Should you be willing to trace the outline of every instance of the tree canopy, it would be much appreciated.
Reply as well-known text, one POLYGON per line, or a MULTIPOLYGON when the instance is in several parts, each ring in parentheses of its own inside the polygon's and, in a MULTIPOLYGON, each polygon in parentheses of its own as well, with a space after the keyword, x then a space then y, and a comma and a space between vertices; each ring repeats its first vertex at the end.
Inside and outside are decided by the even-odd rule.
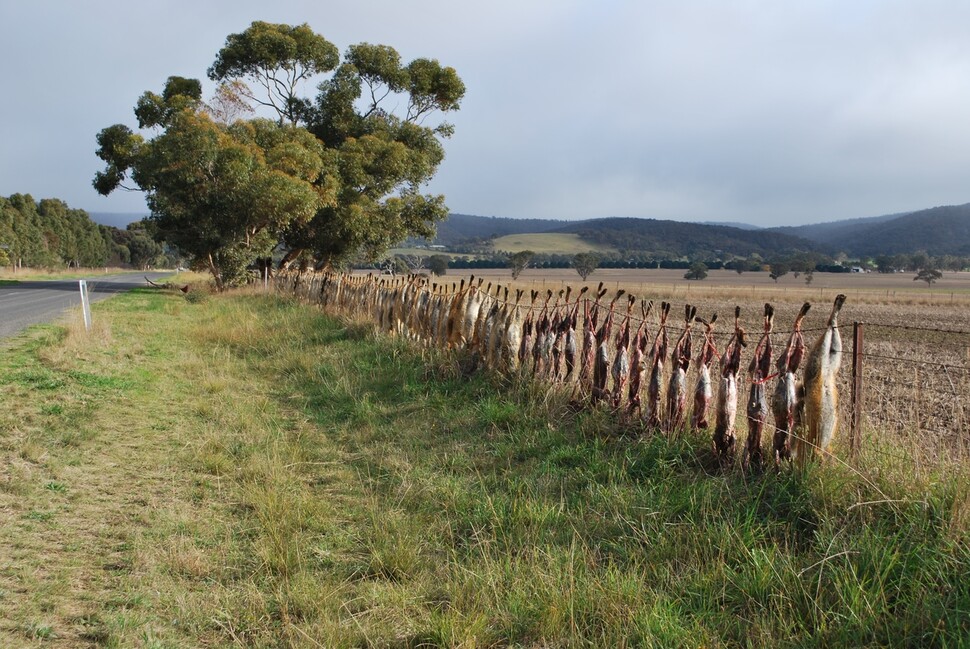
POLYGON ((440 139, 451 136, 452 127, 445 122, 432 127, 423 123, 431 112, 457 110, 465 88, 453 69, 426 58, 402 64, 398 53, 389 46, 364 44, 349 47, 342 64, 336 47, 307 27, 255 22, 242 33, 230 35, 207 74, 221 84, 211 104, 202 103, 199 82, 171 76, 161 94, 145 93, 135 108, 140 128, 156 130, 150 138, 119 125, 108 127, 98 135, 98 154, 107 164, 93 182, 103 195, 120 188, 129 177, 146 194, 156 237, 171 242, 210 270, 220 287, 240 281, 246 265, 280 247, 284 266, 299 258, 317 265, 330 265, 362 252, 375 259, 406 236, 433 236, 434 224, 447 214, 443 196, 422 194, 421 187, 432 178, 445 155, 440 139), (273 111, 276 119, 233 119, 246 111, 245 98, 273 111), (303 82, 328 71, 333 74, 319 84, 319 93, 314 101, 297 95, 303 82), (394 106, 402 106, 403 115, 394 114, 394 106))
POLYGON ((70 208, 61 200, 52 198, 36 201, 28 194, 14 194, 7 198, 0 197, 0 245, 5 253, 6 262, 31 267, 85 266, 92 267, 105 265, 109 257, 109 241, 84 210, 70 208))
POLYGON ((600 261, 599 257, 592 253, 584 252, 575 254, 572 263, 573 267, 581 277, 583 281, 598 268, 600 261))
POLYGON ((916 281, 925 281, 929 287, 943 276, 940 270, 933 268, 922 268, 918 270, 917 274, 913 279, 916 281))
POLYGON ((704 280, 708 275, 708 267, 702 262, 694 262, 685 274, 683 278, 690 280, 704 280))
POLYGON ((339 64, 339 55, 337 47, 313 31, 308 25, 292 26, 255 21, 242 33, 230 35, 208 71, 209 78, 215 81, 234 79, 250 80, 264 90, 261 95, 250 91, 244 94, 250 99, 277 112, 281 123, 286 120, 295 125, 310 107, 309 103, 298 95, 298 86, 318 74, 331 71, 339 64))
POLYGON ((529 249, 512 254, 509 258, 508 265, 511 270, 513 279, 517 279, 523 270, 527 268, 535 253, 529 249))
POLYGON ((444 255, 432 255, 429 259, 428 265, 431 273, 438 276, 444 276, 447 272, 449 261, 449 257, 444 255))

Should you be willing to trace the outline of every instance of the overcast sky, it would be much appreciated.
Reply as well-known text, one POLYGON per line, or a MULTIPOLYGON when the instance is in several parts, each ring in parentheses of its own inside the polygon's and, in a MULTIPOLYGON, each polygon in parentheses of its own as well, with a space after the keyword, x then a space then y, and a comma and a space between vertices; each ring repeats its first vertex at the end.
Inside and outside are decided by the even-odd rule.
POLYGON ((313 0, 156 1, 0 0, 0 59, 4 81, 0 110, 0 193, 62 198, 71 206, 97 212, 145 212, 141 194, 120 192, 105 199, 92 190, 91 179, 102 166, 95 155, 97 131, 116 122, 137 125, 132 110, 141 92, 161 89, 168 75, 202 78, 207 98, 215 87, 204 75, 228 34, 243 31, 253 20, 309 25, 343 51, 351 44, 366 42, 393 45, 405 61, 428 56, 456 69, 468 88, 460 111, 447 117, 457 129, 446 145, 447 157, 429 191, 445 194, 452 212, 492 216, 576 219, 621 216, 700 221, 737 221, 760 225, 797 224, 876 215, 970 202, 970 3, 965 0, 585 0, 313 0))

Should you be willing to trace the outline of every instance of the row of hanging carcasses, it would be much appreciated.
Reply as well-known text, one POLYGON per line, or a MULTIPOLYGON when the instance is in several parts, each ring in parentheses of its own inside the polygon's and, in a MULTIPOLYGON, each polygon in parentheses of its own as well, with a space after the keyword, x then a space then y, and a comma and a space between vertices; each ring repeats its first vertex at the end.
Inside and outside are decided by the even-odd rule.
MULTIPOLYGON (((697 317, 695 309, 687 304, 680 335, 670 349, 667 322, 671 305, 663 301, 656 309, 651 301, 639 301, 619 290, 610 298, 602 285, 589 296, 587 288, 528 293, 474 279, 449 284, 433 282, 421 275, 394 278, 330 273, 282 273, 275 278, 279 289, 334 312, 371 318, 382 331, 436 347, 471 350, 484 366, 502 372, 526 371, 549 383, 570 386, 580 398, 607 403, 625 416, 643 418, 648 425, 673 434, 688 425, 696 429, 708 428, 710 414, 714 420, 713 448, 725 460, 735 455, 735 427, 742 348, 747 344, 736 307, 733 330, 722 355, 718 353, 714 336, 715 315, 709 322, 697 317), (694 327, 703 327, 699 354, 692 356, 694 327), (648 319, 655 310, 658 314, 652 339, 648 333, 648 319), (711 375, 715 359, 720 361, 715 383, 711 375), (692 384, 688 386, 688 368, 696 367, 692 384), (692 400, 693 408, 688 419, 688 403, 692 400)), ((777 379, 770 401, 774 417, 772 453, 776 463, 789 456, 791 437, 799 418, 797 369, 805 350, 800 326, 809 304, 802 306, 786 346, 776 361, 777 373, 771 374, 773 309, 766 303, 763 332, 748 368, 750 379, 745 415, 749 428, 743 455, 745 464, 762 462, 761 439, 769 414, 768 380, 777 379)))

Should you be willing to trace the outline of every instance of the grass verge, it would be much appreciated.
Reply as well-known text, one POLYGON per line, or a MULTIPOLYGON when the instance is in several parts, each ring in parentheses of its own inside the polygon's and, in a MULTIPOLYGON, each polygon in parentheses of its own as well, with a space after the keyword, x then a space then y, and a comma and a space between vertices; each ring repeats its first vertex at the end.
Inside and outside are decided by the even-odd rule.
POLYGON ((189 302, 179 294, 141 290, 95 305, 100 330, 91 335, 78 326, 36 328, 0 352, 0 646, 196 647, 513 646, 960 646, 970 635, 970 506, 966 471, 915 478, 896 468, 821 466, 802 474, 751 476, 716 472, 701 439, 670 441, 620 430, 604 412, 573 413, 561 397, 545 395, 526 380, 463 376, 455 360, 374 336, 366 326, 339 322, 292 302, 244 294, 189 302))

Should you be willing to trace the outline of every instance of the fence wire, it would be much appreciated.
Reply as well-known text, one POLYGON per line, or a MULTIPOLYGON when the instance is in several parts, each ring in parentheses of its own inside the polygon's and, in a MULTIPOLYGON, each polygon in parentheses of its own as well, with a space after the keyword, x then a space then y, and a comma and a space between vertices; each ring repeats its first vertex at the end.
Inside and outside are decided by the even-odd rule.
MULTIPOLYGON (((382 330, 443 347, 479 345, 486 364, 504 370, 520 364, 553 386, 564 386, 590 397, 605 388, 600 400, 609 403, 612 393, 616 410, 634 412, 629 387, 636 369, 623 376, 614 374, 624 328, 629 327, 631 339, 641 330, 645 339, 640 393, 645 397, 651 369, 650 351, 659 340, 661 303, 665 296, 642 295, 633 303, 626 292, 617 300, 618 289, 607 290, 599 300, 595 286, 585 293, 542 290, 535 300, 530 292, 513 290, 479 281, 440 283, 369 276, 290 274, 276 277, 277 288, 332 311, 371 316, 382 330), (592 387, 593 368, 578 367, 567 376, 562 357, 564 340, 549 332, 571 315, 576 319, 573 334, 580 356, 587 333, 609 351, 606 382, 592 387), (457 335, 448 321, 449 313, 473 289, 483 300, 478 314, 500 313, 501 323, 464 323, 457 335), (518 350, 485 349, 517 328, 516 345, 528 334, 533 346, 525 358, 513 358, 518 350), (648 298, 654 305, 648 316, 643 318, 640 303, 648 298)), ((899 315, 887 310, 885 322, 859 318, 848 319, 844 310, 840 328, 843 351, 842 368, 837 377, 839 422, 835 452, 847 455, 856 397, 863 414, 858 427, 862 452, 931 464, 970 457, 967 396, 970 392, 970 331, 951 326, 922 326, 899 321, 899 315), (861 393, 853 394, 853 365, 861 369, 861 393), (854 349, 853 327, 863 329, 862 347, 854 349)), ((697 316, 708 322, 714 313, 720 314, 714 329, 715 358, 710 368, 715 393, 722 368, 719 361, 734 330, 734 306, 741 306, 740 324, 746 335, 738 377, 736 434, 739 448, 746 436, 745 408, 753 386, 766 384, 770 404, 778 359, 793 333, 799 304, 777 303, 768 342, 773 346, 770 376, 751 374, 750 363, 764 332, 764 304, 731 304, 726 299, 696 299, 697 316)), ((680 422, 691 422, 694 392, 706 325, 697 321, 690 326, 693 341, 686 379, 688 401, 680 422)), ((833 303, 815 302, 800 328, 807 354, 825 334, 833 303)), ((683 303, 672 306, 666 324, 668 355, 687 331, 683 303)), ((664 359, 663 388, 670 381, 672 359, 664 359)), ((769 413, 764 434, 769 446, 775 426, 769 413)), ((629 361, 636 360, 633 340, 624 349, 629 361)), ((932 313, 939 323, 939 308, 932 313)))

